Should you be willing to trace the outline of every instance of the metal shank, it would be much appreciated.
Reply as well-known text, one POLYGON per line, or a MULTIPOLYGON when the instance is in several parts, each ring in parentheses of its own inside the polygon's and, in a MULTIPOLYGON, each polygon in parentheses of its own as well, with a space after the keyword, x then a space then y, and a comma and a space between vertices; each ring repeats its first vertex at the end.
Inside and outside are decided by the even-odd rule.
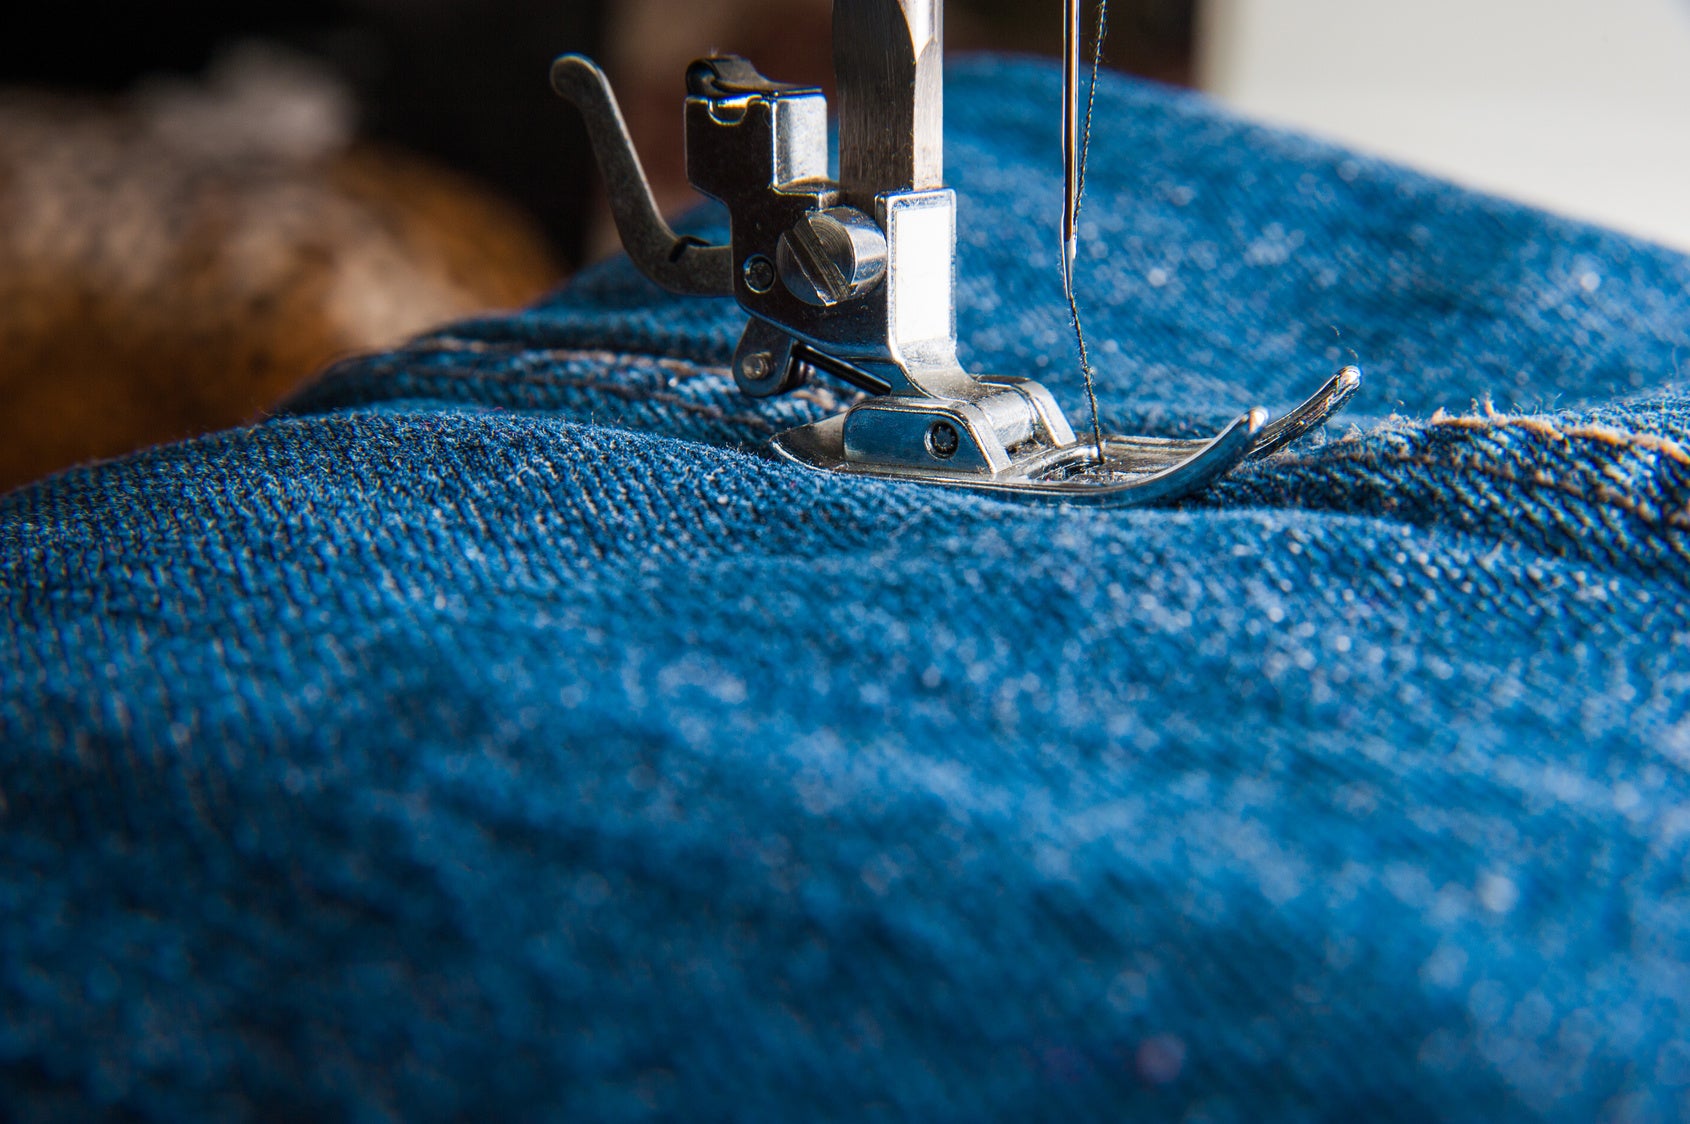
POLYGON ((919 191, 943 186, 943 0, 836 0, 834 7, 834 50, 839 109, 840 186, 844 202, 873 215, 877 196, 889 193, 919 191))

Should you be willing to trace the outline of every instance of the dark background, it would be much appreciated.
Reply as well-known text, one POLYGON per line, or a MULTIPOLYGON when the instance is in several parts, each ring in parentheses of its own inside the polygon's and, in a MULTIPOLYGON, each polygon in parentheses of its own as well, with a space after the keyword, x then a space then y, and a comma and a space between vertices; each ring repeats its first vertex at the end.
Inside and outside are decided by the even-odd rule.
POLYGON ((551 59, 567 50, 595 52, 603 42, 607 4, 577 0, 141 0, 127 3, 70 2, 44 5, 0 34, 0 84, 118 93, 158 73, 199 74, 223 48, 241 41, 269 40, 319 58, 340 74, 357 95, 365 135, 415 150, 482 179, 534 214, 567 260, 578 260, 592 181, 574 174, 585 138, 573 114, 552 95, 545 81, 551 59))
MULTIPOLYGON (((582 126, 546 81, 552 59, 570 50, 594 55, 609 72, 660 203, 675 212, 698 202, 685 180, 680 108, 686 64, 707 53, 742 53, 774 79, 831 84, 831 0, 48 0, 8 6, 0 16, 0 492, 64 467, 262 419, 325 366, 350 353, 395 347, 446 322, 533 301, 581 265, 618 248, 582 126)), ((1191 77, 1194 0, 1112 0, 1107 60, 1114 67, 1181 84, 1191 77)), ((1059 53, 1061 0, 948 0, 945 27, 950 49, 1059 53)))
MULTIPOLYGON (((153 2, 33 4, 30 16, 10 16, 0 34, 0 84, 117 93, 156 73, 198 74, 232 42, 269 40, 327 62, 356 93, 364 136, 421 153, 480 179, 535 216, 564 261, 580 262, 586 250, 595 180, 579 174, 586 141, 574 116, 550 92, 544 79, 551 59, 567 50, 603 55, 617 4, 582 0, 157 0, 153 2)), ((1111 5, 1110 64, 1174 83, 1189 80, 1194 0, 1117 0, 1111 5)), ((1059 52, 1061 17, 1055 0, 951 0, 947 14, 952 46, 1059 52)), ((814 36, 815 22, 793 18, 799 0, 767 0, 759 37, 814 36)), ((699 42, 700 54, 732 43, 699 42)), ((672 83, 678 116, 680 73, 672 83)), ((814 49, 789 52, 808 58, 814 49)))

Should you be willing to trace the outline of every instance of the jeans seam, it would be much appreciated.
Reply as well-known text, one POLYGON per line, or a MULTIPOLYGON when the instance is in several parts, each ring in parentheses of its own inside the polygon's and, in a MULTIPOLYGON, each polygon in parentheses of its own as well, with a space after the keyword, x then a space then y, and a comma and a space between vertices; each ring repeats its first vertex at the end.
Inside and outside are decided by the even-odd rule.
POLYGON ((640 352, 598 348, 539 348, 487 341, 467 340, 455 337, 437 337, 402 348, 397 356, 426 356, 432 353, 444 354, 463 353, 613 364, 631 359, 647 363, 686 379, 709 375, 730 376, 726 368, 673 357, 640 352))
MULTIPOLYGON (((733 376, 728 368, 639 352, 598 349, 538 348, 445 338, 403 349, 396 357, 426 357, 431 354, 448 355, 459 353, 495 355, 533 360, 582 361, 615 365, 632 361, 649 363, 682 379, 714 378, 731 385, 733 376)), ((580 378, 564 377, 542 371, 523 371, 520 377, 575 389, 601 390, 630 401, 650 400, 673 405, 685 411, 703 414, 713 419, 743 422, 773 433, 780 427, 756 415, 731 414, 718 407, 695 403, 655 390, 642 394, 639 386, 580 378)), ((843 396, 823 386, 804 386, 786 395, 828 411, 842 411, 865 396, 855 391, 843 396)), ((460 367, 448 372, 481 378, 505 376, 501 374, 460 367)))
MULTIPOLYGON (((652 355, 646 352, 616 352, 607 348, 538 348, 479 340, 463 340, 447 337, 405 350, 407 355, 426 355, 430 352, 442 353, 465 352, 568 362, 574 360, 611 365, 632 360, 653 365, 682 379, 719 379, 728 384, 733 383, 733 371, 712 363, 698 363, 667 355, 652 355)), ((829 411, 842 411, 865 398, 864 393, 853 390, 843 397, 828 388, 811 386, 789 391, 788 396, 829 411)), ((630 394, 619 394, 630 401, 639 401, 636 387, 626 387, 630 394)), ((590 389, 608 389, 606 384, 568 384, 590 389)), ((555 376, 540 374, 541 378, 559 384, 555 376)), ((729 419, 743 419, 739 414, 721 414, 729 419)), ((764 427, 773 431, 777 428, 764 420, 764 427)), ((670 401, 665 397, 655 397, 658 402, 670 401)))
MULTIPOLYGON (((1594 494, 1536 472, 1529 478, 1503 468, 1480 464, 1464 464, 1459 467, 1520 488, 1555 491, 1593 506, 1611 508, 1653 527, 1690 532, 1690 510, 1664 514, 1654 505, 1630 497, 1616 490, 1605 490, 1607 494, 1594 494)), ((1412 454, 1372 450, 1312 457, 1289 457, 1277 463, 1292 467, 1323 468, 1338 463, 1361 464, 1383 460, 1393 463, 1431 469, 1446 469, 1451 467, 1446 459, 1424 454, 1412 454)))
MULTIPOLYGON (((439 336, 402 350, 394 357, 415 358, 461 354, 498 356, 532 361, 583 362, 614 366, 631 362, 650 364, 680 380, 715 379, 731 384, 732 374, 724 367, 640 352, 585 348, 541 348, 439 336)), ((1451 416, 1441 409, 1434 413, 1422 429, 1450 429, 1476 433, 1515 429, 1566 444, 1589 440, 1617 448, 1661 455, 1690 468, 1690 452, 1671 439, 1598 425, 1558 426, 1548 419, 1503 414, 1487 399, 1482 402, 1483 416, 1451 416)), ((632 402, 650 401, 713 420, 741 424, 768 435, 782 428, 757 414, 731 413, 718 405, 690 401, 677 394, 617 381, 560 375, 542 370, 490 371, 458 366, 431 374, 455 377, 532 382, 550 386, 601 392, 632 402)), ((1463 468, 1512 486, 1554 491, 1585 504, 1610 508, 1653 527, 1690 532, 1690 510, 1663 512, 1655 505, 1608 487, 1590 491, 1537 472, 1528 477, 1502 467, 1470 463, 1463 468)), ((1275 459, 1284 466, 1306 467, 1384 460, 1396 464, 1427 468, 1446 467, 1445 460, 1428 455, 1372 450, 1353 454, 1329 452, 1316 457, 1294 455, 1275 459)), ((850 405, 825 387, 803 387, 790 395, 832 412, 850 405)))
POLYGON ((1441 408, 1429 418, 1428 426, 1475 431, 1514 428, 1569 444, 1576 440, 1595 441, 1619 448, 1661 454, 1681 465, 1690 467, 1690 454, 1677 442, 1669 438, 1623 430, 1601 425, 1583 425, 1563 428, 1546 419, 1502 414, 1487 400, 1482 405, 1486 415, 1482 417, 1461 417, 1448 415, 1441 408))
MULTIPOLYGON (((678 395, 617 382, 589 378, 565 376, 541 371, 491 371, 457 366, 428 372, 413 370, 407 374, 414 381, 434 379, 473 379, 503 383, 522 383, 560 388, 602 392, 629 402, 656 402, 695 415, 745 426, 771 434, 780 428, 763 417, 751 414, 733 414, 711 403, 692 402, 678 395)), ((306 390, 314 394, 336 380, 354 384, 358 375, 370 375, 370 369, 366 368, 354 374, 332 374, 306 390)), ((405 359, 427 356, 428 350, 414 349, 395 353, 389 359, 405 359)), ((684 378, 713 373, 705 369, 682 373, 684 378)), ((603 353, 608 356, 624 360, 631 357, 620 353, 603 353)), ((582 351, 579 356, 591 358, 595 353, 582 351)), ((408 393, 403 397, 416 397, 415 393, 408 393)), ((449 355, 453 349, 444 349, 449 355)))

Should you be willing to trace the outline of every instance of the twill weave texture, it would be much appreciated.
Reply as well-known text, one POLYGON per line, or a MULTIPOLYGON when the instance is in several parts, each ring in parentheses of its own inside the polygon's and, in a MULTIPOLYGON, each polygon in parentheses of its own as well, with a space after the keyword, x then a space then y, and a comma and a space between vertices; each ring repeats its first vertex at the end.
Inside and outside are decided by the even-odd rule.
MULTIPOLYGON (((0 1114, 17 1119, 627 1120, 1670 1121, 1690 1116, 1690 399, 1690 262, 1676 254, 1236 119, 1199 98, 1107 76, 1100 87, 1079 276, 1107 427, 1194 437, 1257 404, 1284 410, 1349 361, 1367 372, 1352 411, 1324 432, 1175 508, 1081 512, 804 472, 765 455, 772 434, 839 409, 845 393, 818 385, 776 402, 739 397, 725 368, 742 322, 731 303, 667 297, 612 261, 532 310, 475 321, 333 369, 268 422, 64 474, 0 498, 0 1114)), ((962 203, 961 334, 972 369, 1042 378, 1073 412, 1084 402, 1057 270, 1057 73, 1042 63, 979 58, 951 70, 947 166, 962 203)))

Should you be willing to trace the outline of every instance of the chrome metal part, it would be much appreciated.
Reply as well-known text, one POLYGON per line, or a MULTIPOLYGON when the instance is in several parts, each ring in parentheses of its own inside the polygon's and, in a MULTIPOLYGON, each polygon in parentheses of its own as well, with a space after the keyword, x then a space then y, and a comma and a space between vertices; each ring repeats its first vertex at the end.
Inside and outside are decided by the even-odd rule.
POLYGON ((1083 44, 1081 22, 1082 0, 1064 0, 1064 57, 1062 119, 1062 143, 1064 188, 1061 230, 1062 274, 1065 295, 1071 304, 1074 300, 1074 272, 1078 248, 1078 226, 1083 171, 1079 106, 1081 50, 1083 44))
POLYGON ((1266 412, 1255 408, 1194 450, 1174 453, 1156 446, 1139 444, 1140 439, 1105 438, 1105 465, 1100 470, 1091 441, 1047 449, 1034 456, 1019 459, 1006 469, 995 473, 946 471, 885 463, 863 463, 847 454, 843 432, 848 418, 836 417, 779 435, 773 446, 778 455, 789 462, 824 471, 979 491, 1005 499, 1116 507, 1139 506, 1175 500, 1206 489, 1248 458, 1266 421, 1266 412))
POLYGON ((1260 435, 1251 452, 1251 459, 1259 460, 1279 451, 1323 424, 1346 404, 1360 388, 1363 372, 1356 366, 1347 366, 1335 374, 1314 395, 1269 425, 1260 435))
POLYGON ((780 277, 792 294, 804 303, 819 307, 831 307, 860 296, 879 284, 887 269, 887 240, 875 220, 854 208, 842 207, 803 215, 780 239, 777 246, 777 261, 780 277))
POLYGON ((833 18, 835 68, 839 102, 840 185, 844 201, 872 214, 876 198, 885 194, 943 187, 943 0, 835 0, 833 18))
POLYGON ((753 319, 749 323, 736 350, 733 362, 733 371, 737 387, 750 397, 770 397, 794 389, 803 383, 803 370, 795 355, 797 344, 791 337, 763 321, 753 319))
POLYGON ((590 60, 581 55, 565 55, 553 63, 550 80, 555 91, 581 111, 605 180, 612 212, 625 249, 642 272, 663 287, 679 293, 730 296, 733 291, 733 260, 729 246, 709 246, 694 238, 677 235, 662 218, 606 75, 590 60))
MULTIPOLYGON (((568 55, 553 64, 553 86, 583 112, 604 172, 619 230, 635 264, 656 283, 680 292, 733 296, 750 319, 734 356, 733 373, 740 391, 755 398, 788 392, 817 371, 869 392, 846 413, 778 436, 773 451, 787 460, 821 470, 965 488, 1024 498, 1118 505, 1166 501, 1205 488, 1247 458, 1268 455, 1324 421, 1357 388, 1360 373, 1347 367, 1308 401, 1274 424, 1261 409, 1248 410, 1212 440, 1090 436, 1081 442, 1048 389, 1030 379, 970 374, 959 363, 955 323, 957 200, 943 184, 942 0, 834 0, 834 36, 840 116, 840 178, 830 179, 826 100, 818 88, 775 83, 735 56, 701 59, 687 71, 686 113, 688 177, 697 189, 725 204, 730 222, 730 244, 717 247, 675 234, 658 213, 608 83, 589 60, 568 55)), ((1071 298, 1081 178, 1075 105, 1065 111, 1064 281, 1071 298)), ((1067 0, 1068 31, 1077 38, 1079 0, 1067 0)))

